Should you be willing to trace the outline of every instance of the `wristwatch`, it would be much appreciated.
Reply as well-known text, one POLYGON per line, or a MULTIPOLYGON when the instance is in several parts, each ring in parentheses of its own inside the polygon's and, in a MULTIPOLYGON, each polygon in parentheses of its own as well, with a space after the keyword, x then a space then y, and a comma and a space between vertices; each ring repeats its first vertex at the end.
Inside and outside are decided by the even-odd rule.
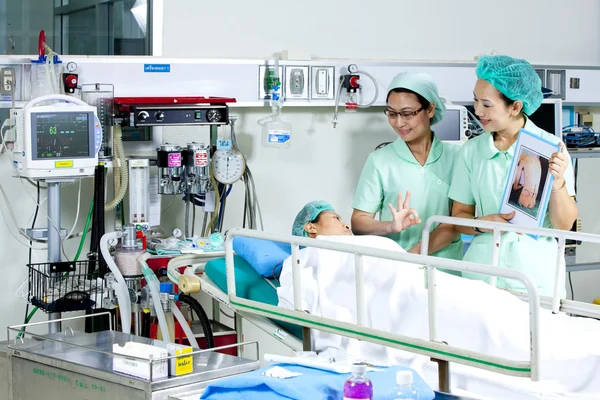
MULTIPOLYGON (((477 227, 473 227, 473 229, 474 231, 479 233, 483 233, 483 231, 482 231, 477 227)), ((474 220, 477 220, 478 217, 475 217, 474 220)))

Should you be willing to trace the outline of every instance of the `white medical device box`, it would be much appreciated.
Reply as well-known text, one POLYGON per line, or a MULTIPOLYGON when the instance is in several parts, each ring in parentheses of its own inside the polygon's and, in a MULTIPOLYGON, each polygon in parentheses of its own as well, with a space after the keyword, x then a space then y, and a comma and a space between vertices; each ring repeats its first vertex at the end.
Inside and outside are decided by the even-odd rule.
POLYGON ((445 104, 446 111, 443 119, 435 125, 433 125, 432 129, 440 140, 460 143, 464 143, 470 138, 471 134, 469 127, 469 121, 466 107, 460 105, 450 104, 445 104))
POLYGON ((195 350, 190 346, 181 345, 173 343, 169 343, 162 341, 154 340, 154 346, 166 349, 170 357, 171 356, 177 356, 179 357, 169 359, 169 376, 179 376, 188 374, 193 372, 194 362, 194 356, 190 354, 195 350))
POLYGON ((13 175, 34 179, 46 179, 90 176, 94 174, 95 167, 98 163, 98 153, 102 140, 102 130, 96 112, 96 107, 85 105, 60 103, 50 105, 31 107, 15 112, 17 134, 14 148, 13 169, 13 175))
POLYGON ((168 357, 168 350, 159 347, 135 342, 127 342, 121 347, 118 343, 113 344, 113 353, 126 357, 117 356, 113 358, 113 371, 118 372, 144 379, 150 380, 150 372, 152 369, 152 380, 168 377, 168 360, 155 361, 149 362, 152 360, 168 357), (141 360, 135 358, 141 358, 141 360))

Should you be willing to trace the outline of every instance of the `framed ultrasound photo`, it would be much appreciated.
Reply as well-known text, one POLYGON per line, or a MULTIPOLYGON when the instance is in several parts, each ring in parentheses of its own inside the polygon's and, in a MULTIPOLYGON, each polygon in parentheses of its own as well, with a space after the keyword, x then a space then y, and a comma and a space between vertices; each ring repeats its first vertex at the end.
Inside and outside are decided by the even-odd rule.
MULTIPOLYGON (((542 227, 552 188, 553 178, 549 171, 549 161, 553 153, 560 151, 560 146, 528 131, 521 129, 517 141, 513 160, 507 180, 499 213, 510 213, 515 211, 515 217, 509 222, 513 224, 532 227, 542 227)), ((529 235, 536 239, 538 235, 529 235)))

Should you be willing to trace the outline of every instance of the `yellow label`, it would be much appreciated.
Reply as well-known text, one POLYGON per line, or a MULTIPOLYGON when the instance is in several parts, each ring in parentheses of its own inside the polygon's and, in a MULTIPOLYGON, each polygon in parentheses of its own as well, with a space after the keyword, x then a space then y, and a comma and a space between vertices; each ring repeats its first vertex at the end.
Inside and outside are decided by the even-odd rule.
POLYGON ((63 161, 55 161, 55 168, 72 168, 73 166, 73 160, 67 160, 63 161))
MULTIPOLYGON (((189 356, 179 357, 176 358, 176 362, 175 375, 179 375, 188 374, 193 372, 193 356, 189 356)), ((181 349, 177 349, 175 355, 187 354, 192 352, 192 347, 181 349)))

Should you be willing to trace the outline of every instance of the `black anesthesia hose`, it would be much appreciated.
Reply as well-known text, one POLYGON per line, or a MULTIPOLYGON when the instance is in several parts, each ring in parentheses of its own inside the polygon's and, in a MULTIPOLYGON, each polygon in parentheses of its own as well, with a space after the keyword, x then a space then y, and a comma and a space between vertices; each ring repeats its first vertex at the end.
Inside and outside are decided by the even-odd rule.
POLYGON ((181 293, 178 297, 178 300, 188 305, 197 315, 202 326, 203 331, 205 336, 207 348, 214 348, 214 338, 210 323, 210 322, 205 311, 198 301, 192 297, 181 293))

